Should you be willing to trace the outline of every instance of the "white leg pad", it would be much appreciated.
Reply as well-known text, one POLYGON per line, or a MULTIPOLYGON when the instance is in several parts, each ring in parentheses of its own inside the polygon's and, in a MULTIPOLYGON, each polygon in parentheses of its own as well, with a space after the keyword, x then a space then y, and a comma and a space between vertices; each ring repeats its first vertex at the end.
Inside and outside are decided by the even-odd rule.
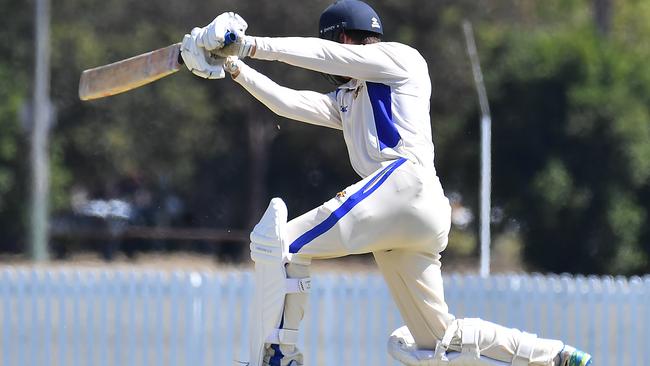
POLYGON ((512 362, 512 366, 528 366, 532 358, 533 353, 537 337, 535 334, 527 333, 523 332, 521 337, 514 357, 512 362))
POLYGON ((256 283, 253 304, 253 311, 251 325, 250 366, 262 366, 265 344, 296 344, 298 335, 296 331, 280 329, 284 308, 286 293, 300 293, 309 292, 311 285, 310 279, 287 279, 285 265, 290 261, 289 244, 285 242, 285 229, 287 221, 287 207, 280 198, 274 198, 258 224, 254 228, 250 236, 251 242, 250 246, 252 259, 255 263, 255 279, 256 283))
POLYGON ((480 349, 478 343, 479 337, 480 319, 457 319, 448 327, 442 340, 438 342, 435 350, 422 350, 418 349, 414 339, 406 326, 399 328, 391 334, 388 344, 388 352, 395 359, 408 366, 509 366, 509 363, 496 360, 486 357, 480 356, 480 349), (454 335, 460 330, 461 338, 461 352, 456 352, 448 350, 454 335))
POLYGON ((408 366, 424 366, 435 365, 434 360, 434 352, 430 350, 419 350, 412 335, 406 326, 402 326, 394 331, 389 338, 388 345, 387 344, 388 353, 396 360, 408 366))

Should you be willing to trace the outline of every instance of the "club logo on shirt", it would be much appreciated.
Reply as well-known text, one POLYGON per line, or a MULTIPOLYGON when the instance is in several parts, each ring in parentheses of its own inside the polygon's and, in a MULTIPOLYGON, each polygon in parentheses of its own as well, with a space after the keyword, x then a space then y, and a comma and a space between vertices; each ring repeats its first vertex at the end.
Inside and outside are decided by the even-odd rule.
POLYGON ((372 17, 374 18, 371 18, 371 26, 372 28, 376 28, 381 29, 380 23, 376 17, 372 17))
POLYGON ((345 105, 343 105, 340 107, 340 111, 344 113, 348 112, 349 106, 345 105))
POLYGON ((361 85, 354 91, 353 98, 354 99, 356 99, 363 88, 363 85, 361 85))

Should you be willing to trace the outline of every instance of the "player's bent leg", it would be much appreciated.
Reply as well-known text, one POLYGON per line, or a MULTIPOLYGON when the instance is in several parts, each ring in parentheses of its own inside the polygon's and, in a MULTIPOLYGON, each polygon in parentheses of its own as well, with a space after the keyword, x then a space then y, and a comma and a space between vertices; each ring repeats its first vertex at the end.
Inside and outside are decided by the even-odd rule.
MULTIPOLYGON (((418 347, 407 327, 400 328, 391 335, 388 348, 391 355, 396 359, 408 365, 480 365, 545 366, 588 365, 577 363, 558 363, 558 350, 562 348, 562 342, 553 340, 539 338, 535 335, 504 327, 481 319, 466 318, 454 320, 447 329, 442 339, 438 340, 435 347, 427 350, 418 347)), ((576 359, 588 360, 587 355, 578 351, 570 354, 576 355, 576 359)))
MULTIPOLYGON (((562 342, 539 338, 512 328, 505 327, 480 319, 465 319, 457 320, 449 312, 444 298, 443 281, 440 269, 439 254, 413 250, 392 250, 373 253, 394 299, 419 349, 435 350, 443 339, 450 339, 447 349, 467 355, 476 354, 466 350, 479 350, 481 357, 504 362, 513 365, 556 366, 554 359, 563 346, 562 342)), ((439 243, 431 246, 441 247, 439 243)))
POLYGON ((417 165, 404 159, 397 159, 358 182, 345 188, 334 197, 318 207, 291 220, 287 226, 287 237, 291 243, 289 252, 315 259, 324 259, 379 251, 388 249, 422 247, 427 246, 430 238, 439 236, 446 237, 450 219, 450 207, 439 185, 423 183, 435 178, 423 174, 417 165))
POLYGON ((457 366, 506 366, 510 365, 509 363, 492 359, 485 357, 481 357, 477 343, 468 333, 468 338, 463 340, 462 352, 448 352, 449 344, 451 341, 451 335, 439 342, 434 350, 425 350, 419 349, 407 326, 404 326, 394 331, 391 335, 388 342, 388 353, 395 359, 408 366, 440 366, 444 365, 457 366))
POLYGON ((519 366, 538 365, 561 366, 592 366, 592 356, 566 344, 554 359, 542 356, 536 349, 559 341, 540 339, 534 335, 526 333, 521 333, 517 348, 511 361, 496 360, 481 354, 480 337, 480 328, 485 327, 484 323, 492 324, 479 319, 458 319, 452 323, 442 340, 439 341, 433 350, 419 349, 407 326, 400 327, 392 333, 388 342, 388 352, 395 359, 409 366, 436 366, 440 365, 459 366, 481 366, 485 365, 502 366, 519 366))
POLYGON ((441 273, 439 255, 422 251, 408 250, 392 250, 372 253, 382 274, 401 315, 418 345, 422 348, 431 350, 435 348, 437 340, 442 339, 447 329, 456 318, 450 313, 444 297, 443 277, 441 273))
MULTIPOLYGON (((304 308, 304 298, 310 287, 310 278, 300 275, 308 272, 297 263, 295 269, 291 265, 293 256, 289 253, 288 244, 284 241, 287 219, 287 208, 283 201, 274 197, 260 221, 255 227, 251 234, 251 256, 255 264, 255 279, 256 283, 253 306, 250 352, 250 366, 262 366, 266 355, 266 364, 273 366, 287 365, 293 360, 294 365, 298 366, 302 363, 301 356, 295 347, 298 337, 297 327, 293 328, 285 327, 284 320, 302 317, 301 301, 304 308), (298 294, 298 304, 285 308, 285 301, 292 294, 298 294), (291 354, 292 358, 286 357, 282 353, 282 349, 291 354), (296 273, 296 276, 288 276, 288 272, 296 273), (287 313, 300 312, 299 316, 287 313)), ((301 263, 304 267, 307 263, 301 263)))
MULTIPOLYGON (((429 366, 445 365, 456 366, 511 366, 546 365, 552 366, 550 359, 545 361, 536 359, 535 349, 538 345, 538 338, 532 334, 520 332, 519 340, 513 356, 507 354, 507 360, 491 358, 480 353, 486 348, 485 333, 492 333, 487 329, 494 328, 494 324, 475 318, 455 319, 445 333, 442 339, 438 341, 433 350, 419 349, 406 325, 392 333, 388 343, 388 350, 392 357, 406 365, 429 366)), ((499 337, 493 333, 489 340, 495 344, 499 337)))

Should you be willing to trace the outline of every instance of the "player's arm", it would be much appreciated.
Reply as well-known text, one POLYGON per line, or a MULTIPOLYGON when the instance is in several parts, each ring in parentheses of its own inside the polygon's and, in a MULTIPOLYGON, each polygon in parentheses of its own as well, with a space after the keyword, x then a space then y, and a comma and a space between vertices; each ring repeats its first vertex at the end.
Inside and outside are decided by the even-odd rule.
POLYGON ((229 58, 226 62, 226 70, 231 72, 234 80, 241 85, 252 95, 275 113, 284 117, 312 124, 338 129, 343 127, 333 94, 324 94, 312 91, 300 91, 281 86, 236 58, 229 58))
POLYGON ((253 37, 245 34, 248 25, 242 18, 233 13, 223 13, 207 26, 193 30, 192 36, 197 46, 221 57, 236 56, 240 58, 251 57, 259 59, 280 61, 296 66, 328 74, 378 82, 397 81, 408 77, 412 58, 417 57, 411 48, 401 45, 384 43, 382 42, 364 45, 343 44, 318 38, 298 37, 253 37), (224 29, 237 33, 236 41, 224 47, 224 29))
POLYGON ((226 43, 222 33, 226 35, 226 30, 236 32, 239 43, 237 54, 249 54, 251 45, 243 41, 247 25, 243 19, 234 13, 223 13, 207 26, 203 28, 194 28, 191 33, 185 36, 182 45, 182 56, 185 64, 195 75, 206 78, 224 73, 224 68, 232 74, 235 80, 276 114, 292 119, 318 125, 341 129, 341 122, 333 95, 327 95, 310 91, 298 91, 280 86, 265 76, 257 72, 232 56, 227 58, 214 58, 209 49, 214 50, 226 43))
MULTIPOLYGON (((407 65, 408 57, 399 57, 384 43, 361 45, 342 44, 318 38, 289 37, 277 38, 251 37, 254 44, 253 51, 250 56, 257 59, 280 61, 296 66, 332 75, 339 75, 369 81, 385 81, 406 78, 408 74, 407 65)), ((404 50, 410 50, 406 46, 404 50)))
POLYGON ((342 44, 318 38, 290 37, 269 38, 263 37, 253 37, 244 35, 239 38, 237 42, 225 47, 212 51, 223 56, 236 55, 241 58, 248 57, 259 59, 285 62, 291 65, 324 73, 369 81, 380 82, 396 81, 407 78, 409 74, 409 68, 413 68, 414 63, 409 60, 422 57, 417 52, 406 46, 393 43, 391 44, 382 42, 364 45, 342 44))

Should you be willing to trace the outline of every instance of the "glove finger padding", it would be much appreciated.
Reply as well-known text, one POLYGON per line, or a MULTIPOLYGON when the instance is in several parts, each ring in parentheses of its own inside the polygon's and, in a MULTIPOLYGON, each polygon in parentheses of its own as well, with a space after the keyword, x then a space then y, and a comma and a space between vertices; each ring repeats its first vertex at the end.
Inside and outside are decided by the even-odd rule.
POLYGON ((244 35, 246 30, 247 30, 248 26, 247 22, 238 14, 233 12, 229 12, 230 16, 230 24, 232 28, 228 29, 234 32, 237 32, 238 35, 244 35))
POLYGON ((239 36, 243 36, 248 26, 245 20, 237 14, 233 12, 227 12, 219 15, 209 24, 201 29, 197 37, 197 45, 208 50, 213 50, 221 48, 225 45, 225 34, 229 31, 235 33, 239 36))
POLYGON ((223 67, 225 59, 223 58, 216 58, 211 55, 210 52, 197 45, 197 36, 201 30, 200 28, 195 28, 192 32, 192 34, 185 34, 181 47, 181 55, 186 66, 192 73, 203 78, 212 79, 219 79, 225 77, 224 67, 223 67))

